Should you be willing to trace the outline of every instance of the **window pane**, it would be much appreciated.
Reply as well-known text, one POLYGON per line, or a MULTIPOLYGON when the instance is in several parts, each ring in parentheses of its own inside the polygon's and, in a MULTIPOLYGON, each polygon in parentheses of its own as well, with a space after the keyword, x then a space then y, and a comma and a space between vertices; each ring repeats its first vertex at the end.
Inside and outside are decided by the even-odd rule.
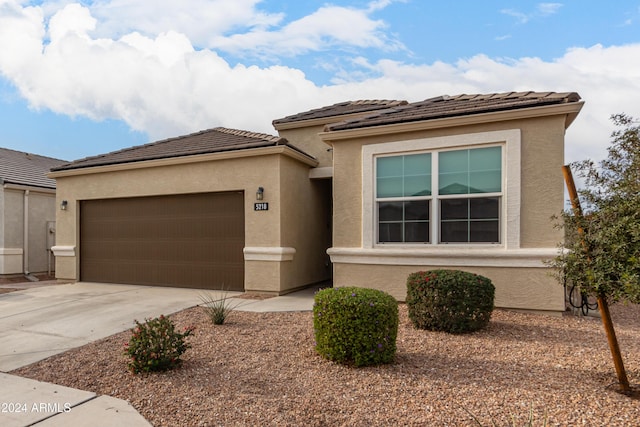
POLYGON ((415 201, 405 202, 405 220, 410 221, 420 220, 425 221, 429 220, 429 200, 422 200, 420 201, 415 201))
POLYGON ((499 200, 498 196, 493 198, 475 198, 469 199, 470 203, 470 219, 499 219, 499 200))
POLYGON ((444 243, 469 242, 498 243, 500 239, 499 228, 499 218, 500 197, 492 197, 490 198, 446 199, 440 200, 441 220, 440 231, 441 229, 440 241, 444 243))
POLYGON ((403 181, 402 177, 383 177, 377 179, 376 191, 379 198, 386 197, 401 197, 403 194, 403 181))
POLYGON ((429 222, 406 222, 405 225, 405 242, 429 242, 429 222))
POLYGON ((439 173, 439 193, 444 195, 455 194, 468 194, 468 150, 460 150, 456 151, 450 151, 439 153, 438 161, 439 173))
POLYGON ((425 154, 419 154, 402 156, 382 157, 376 159, 376 196, 379 198, 390 197, 405 197, 431 195, 431 154, 427 153, 425 154))
POLYGON ((468 163, 469 163, 468 158, 468 150, 458 150, 454 151, 447 151, 439 153, 439 158, 438 162, 439 166, 439 174, 446 173, 465 172, 465 173, 469 170, 468 163))
POLYGON ((473 172, 469 174, 470 186, 469 193, 478 193, 501 192, 501 172, 499 171, 493 171, 473 172))
POLYGON ((379 221, 383 222, 386 221, 403 221, 403 202, 379 202, 379 221))
POLYGON ((470 221, 470 242, 499 243, 499 220, 493 221, 470 221))
POLYGON ((423 154, 417 154, 404 156, 404 175, 408 176, 413 175, 431 174, 431 154, 427 153, 423 154))
POLYGON ((404 196, 408 197, 417 196, 426 196, 431 195, 431 175, 419 175, 417 176, 409 176, 405 177, 404 182, 404 196))
POLYGON ((441 232, 440 241, 445 243, 468 242, 468 221, 453 221, 451 222, 441 222, 441 232))
POLYGON ((501 170, 501 147, 489 147, 487 148, 469 149, 469 171, 474 171, 501 170))
POLYGON ((441 216, 441 220, 469 219, 469 214, 468 199, 444 199, 440 201, 441 216))
POLYGON ((378 238, 380 243, 393 242, 402 242, 402 223, 379 223, 379 229, 378 238))
POLYGON ((402 178, 403 174, 403 160, 401 156, 396 156, 394 157, 382 157, 376 159, 376 171, 377 183, 376 187, 377 197, 398 197, 402 196, 403 188, 403 182, 402 178))
POLYGON ((376 173, 377 177, 401 177, 403 174, 403 161, 402 156, 394 156, 392 157, 380 157, 376 159, 376 173))
POLYGON ((443 195, 464 194, 469 194, 469 189, 468 181, 469 175, 466 173, 462 173, 442 174, 442 172, 439 176, 439 194, 443 195))
POLYGON ((378 203, 379 214, 378 235, 378 243, 403 242, 429 242, 429 221, 430 201, 426 200, 420 200, 418 201, 396 202, 382 202, 378 203))
POLYGON ((430 200, 407 200, 433 194, 438 203, 440 221, 438 241, 444 243, 468 243, 472 242, 499 243, 500 236, 501 197, 471 197, 467 195, 481 195, 485 193, 502 193, 502 147, 486 147, 438 152, 437 170, 432 170, 432 153, 413 154, 376 158, 376 197, 380 199, 393 197, 397 201, 391 202, 378 201, 378 241, 382 243, 389 242, 429 242, 431 238, 430 233, 430 200), (438 193, 432 190, 432 173, 438 173, 438 193), (446 198, 452 196, 457 198, 446 198))
POLYGON ((484 193, 489 192, 500 192, 502 179, 501 166, 501 146, 475 149, 443 152, 439 154, 439 193, 443 195, 484 193))
POLYGON ((469 150, 469 164, 471 189, 470 193, 495 192, 501 192, 501 147, 489 147, 487 148, 475 149, 469 150))

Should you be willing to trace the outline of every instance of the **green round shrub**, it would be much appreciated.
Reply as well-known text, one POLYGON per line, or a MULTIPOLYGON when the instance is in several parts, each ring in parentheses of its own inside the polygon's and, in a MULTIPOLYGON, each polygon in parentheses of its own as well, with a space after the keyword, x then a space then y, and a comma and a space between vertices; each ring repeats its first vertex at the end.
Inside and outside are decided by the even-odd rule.
POLYGON ((313 310, 316 350, 321 356, 338 363, 363 366, 391 363, 395 357, 398 326, 398 304, 395 298, 385 292, 373 289, 353 287, 326 288, 316 293, 313 310))
POLYGON ((463 333, 476 331, 486 326, 489 322, 494 306, 495 288, 490 279, 476 274, 457 270, 433 270, 417 272, 410 274, 407 280, 407 295, 406 302, 410 319, 416 328, 453 333, 463 333))

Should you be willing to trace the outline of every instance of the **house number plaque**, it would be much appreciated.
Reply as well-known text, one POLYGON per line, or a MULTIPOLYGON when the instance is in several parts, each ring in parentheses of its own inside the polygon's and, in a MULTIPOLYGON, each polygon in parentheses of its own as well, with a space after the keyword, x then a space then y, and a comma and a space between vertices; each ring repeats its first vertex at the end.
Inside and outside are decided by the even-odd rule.
POLYGON ((267 211, 269 208, 269 204, 266 202, 261 202, 259 203, 254 203, 254 211, 267 211))

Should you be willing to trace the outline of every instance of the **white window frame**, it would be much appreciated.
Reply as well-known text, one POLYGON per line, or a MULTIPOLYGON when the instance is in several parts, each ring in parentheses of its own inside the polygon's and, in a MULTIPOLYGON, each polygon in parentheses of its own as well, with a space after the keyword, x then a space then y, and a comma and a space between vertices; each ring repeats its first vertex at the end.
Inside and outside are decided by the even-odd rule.
MULTIPOLYGON (((519 129, 508 130, 399 141, 367 145, 362 148, 362 177, 363 189, 362 212, 362 248, 416 248, 416 246, 427 248, 458 247, 477 247, 483 245, 503 249, 520 249, 521 159, 521 133, 519 129), (403 155, 432 152, 432 163, 438 160, 437 152, 458 149, 471 149, 502 145, 502 186, 500 214, 500 243, 495 244, 477 243, 439 243, 439 205, 433 196, 430 210, 431 232, 431 243, 377 243, 377 200, 375 196, 375 183, 376 179, 375 166, 377 156, 403 155)), ((432 188, 437 188, 437 173, 432 174, 432 188)), ((486 197, 494 193, 486 193, 486 197)))

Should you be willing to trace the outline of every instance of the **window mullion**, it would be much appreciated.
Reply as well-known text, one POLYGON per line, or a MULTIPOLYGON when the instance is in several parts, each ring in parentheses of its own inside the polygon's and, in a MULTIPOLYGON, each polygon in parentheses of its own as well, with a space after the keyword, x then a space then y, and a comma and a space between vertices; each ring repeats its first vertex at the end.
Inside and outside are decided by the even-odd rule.
POLYGON ((432 173, 432 196, 430 210, 430 215, 431 237, 430 241, 432 245, 438 244, 440 239, 440 230, 439 226, 440 222, 439 195, 439 180, 438 157, 438 152, 436 151, 432 153, 431 159, 432 163, 431 167, 432 173))

